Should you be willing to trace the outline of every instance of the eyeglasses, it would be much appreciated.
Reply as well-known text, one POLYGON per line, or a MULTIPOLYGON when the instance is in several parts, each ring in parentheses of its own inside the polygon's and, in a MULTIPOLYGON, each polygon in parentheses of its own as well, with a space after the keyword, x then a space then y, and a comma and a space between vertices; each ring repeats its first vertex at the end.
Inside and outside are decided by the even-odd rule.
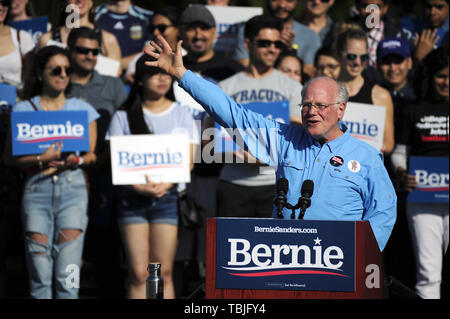
POLYGON ((358 54, 347 53, 346 55, 346 59, 349 61, 355 61, 359 55, 361 62, 367 62, 369 59, 369 54, 357 55, 358 54))
POLYGON ((4 7, 10 7, 11 3, 11 1, 9 0, 0 0, 0 5, 2 5, 4 7))
POLYGON ((269 48, 273 43, 275 47, 275 48, 280 49, 284 49, 285 46, 284 46, 283 42, 279 41, 270 41, 272 40, 258 39, 260 40, 256 40, 256 45, 261 48, 269 48))
POLYGON ((173 26, 174 25, 170 25, 160 24, 158 25, 153 25, 149 26, 149 32, 152 33, 156 30, 158 30, 162 35, 166 30, 166 29, 173 26))
POLYGON ((76 52, 80 54, 86 55, 90 52, 95 56, 97 56, 99 54, 99 50, 98 48, 94 49, 78 46, 76 46, 75 49, 76 52))
POLYGON ((313 107, 315 107, 317 110, 322 111, 327 108, 331 105, 339 104, 342 102, 337 102, 333 103, 325 104, 320 103, 314 104, 310 102, 306 102, 298 105, 303 109, 301 110, 303 110, 307 111, 313 107))
POLYGON ((71 67, 64 67, 58 66, 54 68, 49 72, 50 76, 60 76, 62 73, 62 69, 64 68, 65 73, 68 77, 69 76, 73 73, 73 71, 71 67))

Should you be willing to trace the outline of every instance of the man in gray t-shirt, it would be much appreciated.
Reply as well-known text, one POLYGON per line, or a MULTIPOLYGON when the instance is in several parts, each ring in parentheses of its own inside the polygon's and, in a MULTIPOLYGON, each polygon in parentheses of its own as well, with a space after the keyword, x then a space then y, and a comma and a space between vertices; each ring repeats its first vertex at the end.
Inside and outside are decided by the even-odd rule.
MULTIPOLYGON (((290 121, 300 123, 300 109, 298 105, 301 103, 301 84, 291 79, 274 69, 274 64, 284 46, 280 40, 282 29, 281 22, 269 16, 257 16, 247 22, 245 28, 245 46, 249 53, 250 60, 249 65, 246 69, 222 81, 218 85, 238 103, 243 105, 258 102, 289 102, 289 113, 290 121)), ((271 217, 275 180, 275 173, 274 169, 258 163, 246 163, 240 164, 234 163, 232 164, 225 164, 222 170, 218 190, 218 205, 217 210, 218 216, 235 217, 271 217)))
MULTIPOLYGON (((315 53, 321 46, 320 36, 306 26, 294 20, 294 15, 296 8, 297 0, 288 1, 272 0, 267 0, 268 10, 270 16, 280 20, 283 24, 283 28, 281 32, 281 36, 280 40, 284 43, 287 48, 296 50, 299 57, 303 62, 303 72, 307 74, 311 77, 315 76, 314 61, 315 53)), ((244 42, 244 28, 241 26, 238 33, 238 44, 234 52, 234 58, 244 65, 248 65, 249 57, 244 42)))

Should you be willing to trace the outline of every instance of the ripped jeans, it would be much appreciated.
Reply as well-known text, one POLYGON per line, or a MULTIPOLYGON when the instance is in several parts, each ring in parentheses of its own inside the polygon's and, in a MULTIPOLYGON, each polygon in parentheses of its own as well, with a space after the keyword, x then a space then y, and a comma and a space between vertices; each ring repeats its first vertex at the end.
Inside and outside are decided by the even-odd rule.
POLYGON ((88 219, 87 214, 88 197, 85 180, 81 169, 63 171, 57 175, 45 175, 37 174, 28 179, 25 184, 22 205, 22 217, 25 234, 25 240, 26 260, 29 277, 31 297, 39 299, 48 299, 52 298, 65 299, 73 299, 78 298, 80 275, 80 267, 82 256, 84 237, 88 219), (77 230, 82 233, 74 239, 66 241, 60 241, 64 236, 64 230, 77 230), (32 234, 37 234, 47 239, 45 244, 32 238, 32 234))

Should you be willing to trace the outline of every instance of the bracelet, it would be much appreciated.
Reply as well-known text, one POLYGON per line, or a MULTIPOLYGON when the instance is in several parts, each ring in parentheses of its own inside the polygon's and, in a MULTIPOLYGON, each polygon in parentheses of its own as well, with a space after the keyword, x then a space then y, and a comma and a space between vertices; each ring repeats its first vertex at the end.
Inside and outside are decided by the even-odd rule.
POLYGON ((36 155, 38 156, 36 157, 39 169, 43 169, 43 161, 42 163, 40 155, 36 155))
POLYGON ((84 160, 82 157, 78 157, 77 155, 77 159, 76 164, 79 166, 83 165, 84 161, 84 160))

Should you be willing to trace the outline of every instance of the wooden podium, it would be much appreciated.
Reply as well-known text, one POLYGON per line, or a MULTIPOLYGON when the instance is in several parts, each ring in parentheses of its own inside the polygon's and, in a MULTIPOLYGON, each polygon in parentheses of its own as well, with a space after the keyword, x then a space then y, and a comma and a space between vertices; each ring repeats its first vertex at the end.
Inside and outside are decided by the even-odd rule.
MULTIPOLYGON (((218 264, 217 258, 218 248, 223 249, 227 244, 223 239, 218 243, 217 236, 222 224, 219 220, 228 220, 227 223, 248 224, 244 229, 251 229, 260 223, 262 219, 239 218, 216 218, 207 220, 206 293, 206 299, 324 299, 367 299, 382 298, 382 256, 374 236, 369 222, 365 221, 326 221, 333 224, 332 229, 339 228, 339 223, 351 223, 351 235, 354 239, 349 250, 353 256, 347 256, 354 264, 354 269, 352 266, 353 291, 333 291, 333 287, 322 290, 308 290, 307 288, 299 290, 280 289, 226 288, 217 288, 218 271, 225 268, 218 264)), ((265 229, 271 230, 276 228, 278 224, 283 225, 283 220, 271 219, 274 227, 265 229)), ((301 229, 308 220, 295 220, 295 224, 301 229)), ((306 275, 298 271, 297 278, 303 279, 306 275)), ((245 230, 238 233, 244 238, 247 234, 245 230)), ((320 279, 327 277, 327 273, 319 275, 320 279)), ((323 221, 312 221, 320 226, 323 221)), ((239 280, 244 277, 234 277, 233 280, 239 280)), ((277 281, 279 277, 275 276, 273 280, 277 281)), ((340 236, 331 234, 330 236, 340 237, 340 236)), ((275 238, 280 235, 271 235, 275 238)), ((251 280, 260 280, 256 278, 251 280)), ((263 219, 268 222, 268 219, 263 219)))

